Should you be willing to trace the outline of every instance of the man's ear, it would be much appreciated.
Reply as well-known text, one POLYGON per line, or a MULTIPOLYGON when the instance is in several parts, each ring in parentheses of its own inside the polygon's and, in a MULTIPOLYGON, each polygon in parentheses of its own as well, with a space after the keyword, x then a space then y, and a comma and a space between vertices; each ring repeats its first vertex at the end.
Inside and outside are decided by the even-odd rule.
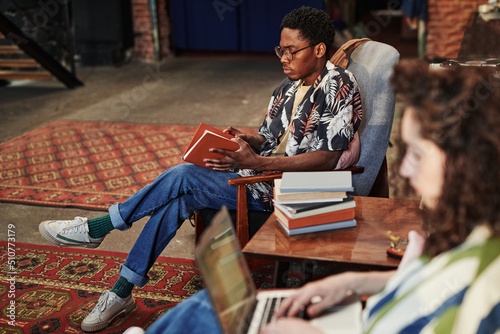
POLYGON ((315 46, 315 54, 317 58, 321 58, 326 55, 326 47, 325 43, 321 42, 315 46))

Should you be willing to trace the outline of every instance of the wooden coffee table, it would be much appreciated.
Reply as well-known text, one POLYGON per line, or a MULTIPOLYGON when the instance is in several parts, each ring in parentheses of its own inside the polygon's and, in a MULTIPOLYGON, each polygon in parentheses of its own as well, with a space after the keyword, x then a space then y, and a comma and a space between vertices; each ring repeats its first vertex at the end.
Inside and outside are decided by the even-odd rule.
POLYGON ((310 261, 316 263, 333 263, 348 269, 369 270, 388 270, 396 268, 399 264, 399 260, 389 257, 386 252, 391 240, 387 236, 387 231, 392 231, 393 235, 407 237, 410 230, 421 231, 421 221, 419 205, 420 200, 355 197, 356 204, 355 215, 357 222, 356 227, 293 236, 289 236, 281 227, 273 214, 246 245, 242 250, 247 257, 262 258, 274 260, 281 262, 310 261))

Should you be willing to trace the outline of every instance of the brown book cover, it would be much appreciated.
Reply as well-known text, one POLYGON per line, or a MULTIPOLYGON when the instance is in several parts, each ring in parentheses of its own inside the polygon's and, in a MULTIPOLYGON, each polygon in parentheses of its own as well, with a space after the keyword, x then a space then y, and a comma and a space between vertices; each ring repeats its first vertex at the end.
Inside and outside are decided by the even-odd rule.
POLYGON ((292 219, 283 213, 279 208, 275 207, 274 209, 274 213, 278 219, 283 225, 289 229, 292 229, 305 227, 325 224, 354 219, 355 213, 355 208, 351 208, 338 211, 331 212, 305 217, 300 218, 292 219))
POLYGON ((201 123, 186 150, 183 156, 183 160, 197 165, 203 167, 207 168, 203 160, 208 158, 219 159, 224 157, 224 155, 208 151, 213 148, 218 148, 233 151, 239 150, 239 144, 230 139, 235 137, 218 129, 203 123, 201 123))

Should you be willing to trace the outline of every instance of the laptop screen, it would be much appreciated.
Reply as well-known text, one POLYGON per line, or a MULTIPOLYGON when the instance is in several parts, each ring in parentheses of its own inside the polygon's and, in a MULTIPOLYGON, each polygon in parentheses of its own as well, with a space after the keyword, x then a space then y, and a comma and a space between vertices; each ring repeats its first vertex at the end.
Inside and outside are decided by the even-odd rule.
POLYGON ((256 289, 242 252, 227 208, 223 207, 214 218, 211 223, 205 230, 196 248, 196 259, 203 277, 204 283, 218 316, 221 326, 226 333, 237 333, 244 324, 246 317, 252 306, 256 295, 256 289))

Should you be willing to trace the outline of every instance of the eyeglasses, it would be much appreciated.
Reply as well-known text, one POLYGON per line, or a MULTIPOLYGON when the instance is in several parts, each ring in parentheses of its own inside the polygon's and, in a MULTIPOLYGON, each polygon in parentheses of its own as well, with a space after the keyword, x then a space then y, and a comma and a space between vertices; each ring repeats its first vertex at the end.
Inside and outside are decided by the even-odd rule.
POLYGON ((281 59, 285 55, 289 62, 293 60, 293 55, 298 52, 306 49, 310 47, 316 46, 314 45, 310 45, 308 46, 303 48, 292 52, 287 48, 286 48, 283 50, 280 46, 276 46, 275 48, 275 52, 279 59, 280 58, 281 59))

